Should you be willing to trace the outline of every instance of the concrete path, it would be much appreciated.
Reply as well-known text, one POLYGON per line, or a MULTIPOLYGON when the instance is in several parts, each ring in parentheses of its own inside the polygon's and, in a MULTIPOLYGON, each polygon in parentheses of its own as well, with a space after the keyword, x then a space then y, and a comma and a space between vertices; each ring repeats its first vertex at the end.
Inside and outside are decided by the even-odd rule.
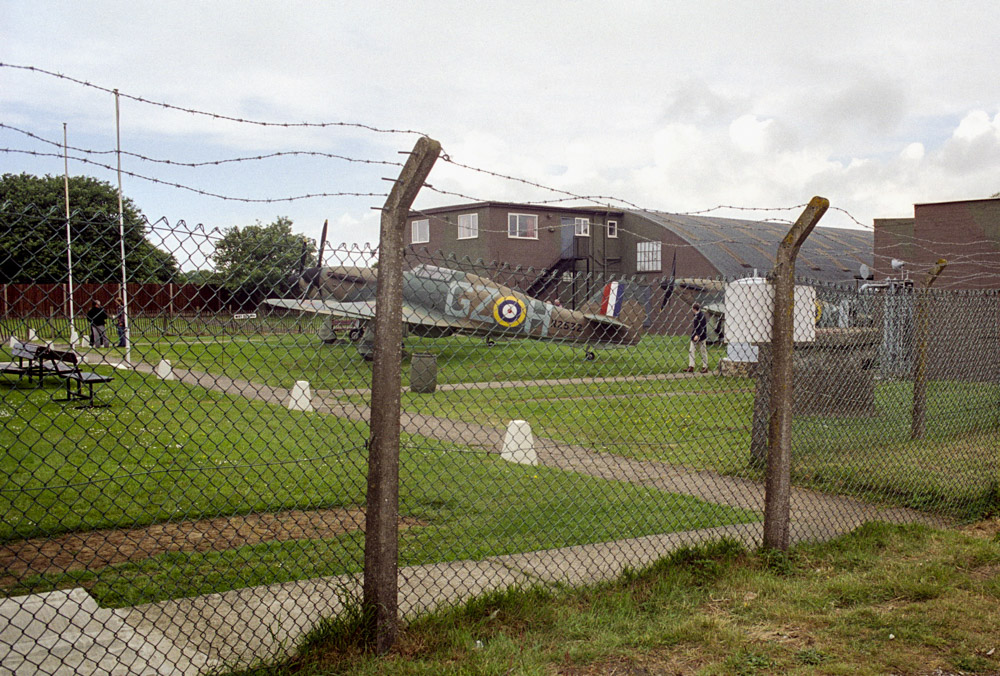
MULTIPOLYGON (((83 665, 88 673, 162 673, 195 674, 212 668, 245 666, 282 657, 321 619, 339 613, 350 600, 360 598, 362 579, 358 574, 242 589, 187 599, 177 599, 112 611, 98 608, 83 590, 5 600, 0 617, 21 617, 22 630, 6 633, 0 645, 16 646, 7 655, 20 666, 10 673, 79 673, 83 665), (50 624, 47 634, 32 617, 46 618, 54 614, 80 618, 69 623, 88 630, 69 631, 69 624, 50 624), (36 671, 26 670, 30 664, 40 665, 36 671)), ((754 548, 762 542, 762 526, 759 522, 548 550, 404 568, 399 573, 401 612, 408 617, 445 604, 461 602, 483 592, 515 585, 548 584, 585 584, 617 578, 626 568, 640 569, 679 547, 727 536, 754 548)), ((696 497, 713 504, 763 511, 763 486, 758 482, 656 462, 634 460, 540 437, 535 443, 541 465, 696 497)), ((800 489, 792 489, 792 542, 829 539, 870 521, 945 523, 912 510, 878 507, 856 499, 800 489)), ((499 453, 504 429, 404 411, 401 423, 404 432, 499 453)), ((289 390, 176 367, 175 374, 183 383, 281 406, 290 396, 289 390)), ((356 421, 367 421, 371 410, 337 398, 362 391, 317 392, 311 401, 317 412, 356 421)), ((672 375, 590 380, 532 381, 527 386, 665 379, 688 376, 672 375)), ((453 389, 487 389, 504 384, 467 384, 453 389)), ((155 371, 150 364, 127 365, 147 374, 155 371)), ((5 657, 0 669, 9 668, 5 657)))

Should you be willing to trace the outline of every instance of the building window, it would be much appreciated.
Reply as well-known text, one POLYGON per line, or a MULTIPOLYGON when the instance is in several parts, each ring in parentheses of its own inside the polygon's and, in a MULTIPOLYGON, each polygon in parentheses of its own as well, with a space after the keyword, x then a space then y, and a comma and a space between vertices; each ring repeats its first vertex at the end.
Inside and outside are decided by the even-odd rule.
POLYGON ((537 225, 538 217, 534 215, 510 213, 508 216, 508 234, 509 238, 538 239, 538 234, 537 225))
POLYGON ((661 256, 662 242, 657 241, 655 242, 639 242, 636 246, 636 266, 637 272, 657 272, 661 271, 661 256))
POLYGON ((412 233, 411 242, 415 244, 422 243, 427 243, 430 241, 429 228, 429 219, 423 219, 421 220, 414 220, 411 225, 412 233))
POLYGON ((617 221, 609 220, 607 223, 607 238, 618 238, 618 226, 617 221))
POLYGON ((458 224, 457 237, 459 240, 466 239, 473 239, 478 237, 478 214, 462 214, 458 216, 458 224))
POLYGON ((588 218, 572 217, 561 217, 561 226, 564 228, 573 228, 575 236, 581 237, 585 237, 589 236, 590 226, 590 222, 588 218))

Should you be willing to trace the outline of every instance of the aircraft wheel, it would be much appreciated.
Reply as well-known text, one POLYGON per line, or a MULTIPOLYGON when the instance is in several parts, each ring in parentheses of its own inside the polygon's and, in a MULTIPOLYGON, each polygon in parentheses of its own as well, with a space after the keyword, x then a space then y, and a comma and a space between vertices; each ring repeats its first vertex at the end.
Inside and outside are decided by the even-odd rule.
POLYGON ((356 342, 362 338, 363 334, 363 330, 360 328, 351 328, 348 333, 348 337, 352 342, 356 342))
POLYGON ((594 361, 596 358, 596 353, 588 349, 585 353, 584 357, 586 361, 594 361))
POLYGON ((495 340, 491 338, 487 338, 485 342, 487 346, 488 347, 492 347, 496 344, 495 340))

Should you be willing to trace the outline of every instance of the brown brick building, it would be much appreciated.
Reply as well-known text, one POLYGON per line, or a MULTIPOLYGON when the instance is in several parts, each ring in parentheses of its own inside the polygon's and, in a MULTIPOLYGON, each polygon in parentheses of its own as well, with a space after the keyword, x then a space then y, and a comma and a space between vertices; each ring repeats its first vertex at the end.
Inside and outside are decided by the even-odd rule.
POLYGON ((915 205, 913 218, 895 218, 875 219, 874 254, 876 276, 881 279, 900 276, 891 267, 891 259, 905 261, 903 271, 908 273, 917 281, 940 257, 948 260, 948 267, 935 284, 935 288, 958 289, 1000 289, 1000 198, 921 204, 915 205))
MULTIPOLYGON (((563 207, 496 202, 479 202, 411 212, 408 219, 408 252, 412 261, 432 261, 448 266, 448 258, 466 259, 483 274, 535 297, 556 300, 573 309, 593 300, 607 278, 630 280, 628 297, 642 306, 649 330, 683 332, 690 320, 686 301, 677 294, 661 309, 663 282, 672 275, 675 256, 677 278, 731 279, 766 273, 772 268, 778 243, 788 233, 789 224, 646 211, 563 207)), ((872 265, 872 235, 870 231, 817 227, 800 250, 798 274, 827 283, 852 283, 862 263, 872 265)))
MULTIPOLYGON (((438 253, 532 269, 536 274, 597 273, 652 281, 671 274, 675 253, 678 277, 721 278, 735 278, 766 273, 772 268, 778 243, 788 230, 789 224, 646 211, 556 207, 496 202, 482 202, 411 212, 409 219, 408 245, 412 252, 438 253)), ((853 281, 861 264, 872 265, 872 235, 869 231, 817 227, 803 247, 799 257, 799 275, 831 283, 853 281)))

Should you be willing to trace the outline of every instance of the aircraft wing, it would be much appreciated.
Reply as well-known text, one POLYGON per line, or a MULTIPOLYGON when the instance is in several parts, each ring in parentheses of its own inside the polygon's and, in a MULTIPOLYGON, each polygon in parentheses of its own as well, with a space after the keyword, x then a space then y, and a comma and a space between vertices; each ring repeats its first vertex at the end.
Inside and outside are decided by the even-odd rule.
MULTIPOLYGON (((341 302, 329 300, 267 299, 265 302, 273 306, 314 313, 332 315, 356 319, 373 319, 375 315, 376 301, 341 302)), ((475 331, 482 328, 481 324, 463 318, 447 317, 439 312, 426 308, 403 303, 402 308, 402 319, 406 324, 464 331, 475 331)))

